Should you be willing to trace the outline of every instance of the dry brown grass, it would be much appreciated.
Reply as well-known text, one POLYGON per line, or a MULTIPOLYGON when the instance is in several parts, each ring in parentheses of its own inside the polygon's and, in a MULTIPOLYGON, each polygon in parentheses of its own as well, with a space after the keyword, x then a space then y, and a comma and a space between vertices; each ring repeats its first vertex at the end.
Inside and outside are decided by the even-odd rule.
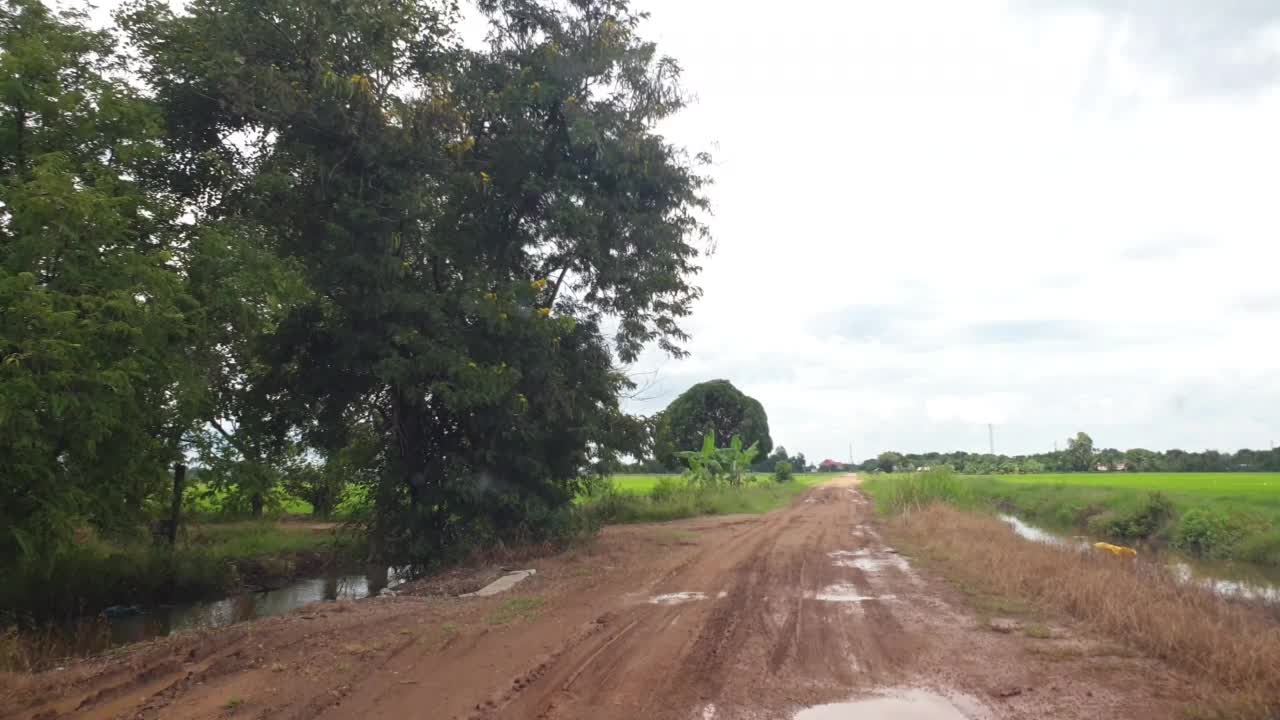
POLYGON ((1022 540, 1006 524, 993 517, 964 512, 938 503, 925 509, 901 515, 891 521, 890 532, 905 549, 936 563, 951 579, 984 592, 1022 598, 1044 608, 1064 612, 1150 656, 1213 681, 1224 690, 1228 702, 1253 717, 1280 717, 1280 625, 1265 609, 1222 598, 1206 590, 1180 582, 1157 565, 1022 540))
POLYGON ((83 619, 65 626, 53 625, 22 631, 14 627, 0 628, 0 672, 32 672, 50 667, 70 658, 104 651, 111 647, 110 625, 100 617, 83 619))

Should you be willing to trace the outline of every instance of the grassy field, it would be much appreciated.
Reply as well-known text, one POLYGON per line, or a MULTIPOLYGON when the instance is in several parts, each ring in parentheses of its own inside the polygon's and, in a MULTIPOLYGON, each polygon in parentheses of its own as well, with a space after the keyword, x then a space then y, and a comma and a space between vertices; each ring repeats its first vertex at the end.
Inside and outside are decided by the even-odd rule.
POLYGON ((680 475, 621 475, 613 477, 608 490, 599 495, 582 498, 580 505, 584 511, 591 513, 602 523, 657 522, 704 515, 747 513, 752 514, 764 513, 783 506, 801 492, 837 475, 833 473, 808 473, 795 475, 790 483, 775 483, 770 476, 760 475, 757 481, 738 488, 724 487, 706 490, 686 488, 680 475))
POLYGON ((1040 525, 1062 531, 1081 532, 1126 543, 1152 543, 1171 546, 1197 557, 1226 560, 1242 560, 1280 567, 1280 473, 1105 473, 1005 476, 942 476, 934 472, 916 476, 886 476, 870 480, 869 489, 882 505, 918 507, 938 498, 954 505, 1006 511, 1040 525))
MULTIPOLYGON (((665 478, 679 479, 681 475, 674 474, 621 474, 610 477, 615 490, 620 492, 636 494, 645 494, 650 493, 660 479, 665 478)), ((811 487, 827 479, 840 475, 840 473, 805 473, 795 475, 793 482, 803 487, 811 487)), ((768 475, 760 474, 758 480, 763 481, 769 479, 768 475)))
POLYGON ((1012 484, 1029 485, 1059 484, 1080 487, 1157 491, 1173 494, 1234 500, 1244 500, 1280 505, 1280 473, 1077 473, 1069 474, 1012 475, 997 476, 1000 481, 1012 484))

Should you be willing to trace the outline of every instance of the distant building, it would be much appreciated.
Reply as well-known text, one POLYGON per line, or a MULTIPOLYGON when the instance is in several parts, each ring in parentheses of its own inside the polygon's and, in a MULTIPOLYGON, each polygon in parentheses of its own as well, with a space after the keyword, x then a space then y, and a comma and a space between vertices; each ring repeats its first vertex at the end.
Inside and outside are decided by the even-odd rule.
POLYGON ((1105 464, 1100 463, 1096 467, 1097 472, 1107 472, 1111 469, 1105 464))

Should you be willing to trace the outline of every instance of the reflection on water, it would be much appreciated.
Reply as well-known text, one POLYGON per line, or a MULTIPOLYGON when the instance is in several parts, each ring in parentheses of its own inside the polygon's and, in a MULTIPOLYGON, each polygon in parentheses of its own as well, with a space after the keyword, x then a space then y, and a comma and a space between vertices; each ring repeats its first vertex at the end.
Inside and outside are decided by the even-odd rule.
POLYGON ((883 691, 883 696, 848 702, 817 706, 804 709, 794 716, 794 720, 966 720, 990 717, 985 707, 973 697, 949 692, 949 696, 917 689, 883 691))
POLYGON ((1090 548, 1089 543, 1078 539, 1069 539, 1026 523, 1014 516, 1001 513, 1000 518, 1011 526, 1017 535, 1033 541, 1069 547, 1090 548))
MULTIPOLYGON (((1280 604, 1280 572, 1246 563, 1212 562, 1201 561, 1193 562, 1175 557, 1163 560, 1177 577, 1183 582, 1200 584, 1220 595, 1280 604)), ((1067 538, 1028 524, 1013 516, 1003 514, 999 517, 1011 526, 1017 535, 1033 541, 1091 550, 1091 541, 1075 538, 1067 538)))
POLYGON ((1280 578, 1274 573, 1268 574, 1260 568, 1231 568, 1234 579, 1215 576, 1216 564, 1212 563, 1207 567, 1200 567, 1181 560, 1172 560, 1168 563, 1175 575, 1184 582, 1196 582, 1211 589, 1220 595, 1229 596, 1280 604, 1280 578))
POLYGON ((131 616, 116 617, 109 620, 111 645, 118 645, 167 635, 184 629, 220 627, 248 620, 283 614, 313 602, 328 600, 365 598, 401 581, 400 574, 385 567, 371 567, 363 574, 345 574, 331 573, 324 576, 296 580, 278 589, 236 595, 220 600, 154 608, 131 616))

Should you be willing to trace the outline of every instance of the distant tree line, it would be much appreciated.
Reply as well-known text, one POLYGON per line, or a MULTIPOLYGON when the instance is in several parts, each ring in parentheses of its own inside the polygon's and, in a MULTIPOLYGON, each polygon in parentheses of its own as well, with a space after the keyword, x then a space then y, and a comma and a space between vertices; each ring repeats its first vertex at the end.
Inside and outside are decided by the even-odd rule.
POLYGON ((864 472, 883 472, 908 471, 928 467, 948 466, 958 472, 968 474, 1024 474, 1069 472, 1280 472, 1280 449, 1261 450, 1243 449, 1233 452, 1210 450, 1198 452, 1176 449, 1157 451, 1141 448, 1122 450, 1111 448, 1095 449, 1092 438, 1086 433, 1081 432, 1068 440, 1064 449, 1054 452, 1020 455, 960 452, 942 453, 938 452, 912 453, 885 452, 852 466, 826 461, 841 466, 833 469, 854 469, 864 472))

